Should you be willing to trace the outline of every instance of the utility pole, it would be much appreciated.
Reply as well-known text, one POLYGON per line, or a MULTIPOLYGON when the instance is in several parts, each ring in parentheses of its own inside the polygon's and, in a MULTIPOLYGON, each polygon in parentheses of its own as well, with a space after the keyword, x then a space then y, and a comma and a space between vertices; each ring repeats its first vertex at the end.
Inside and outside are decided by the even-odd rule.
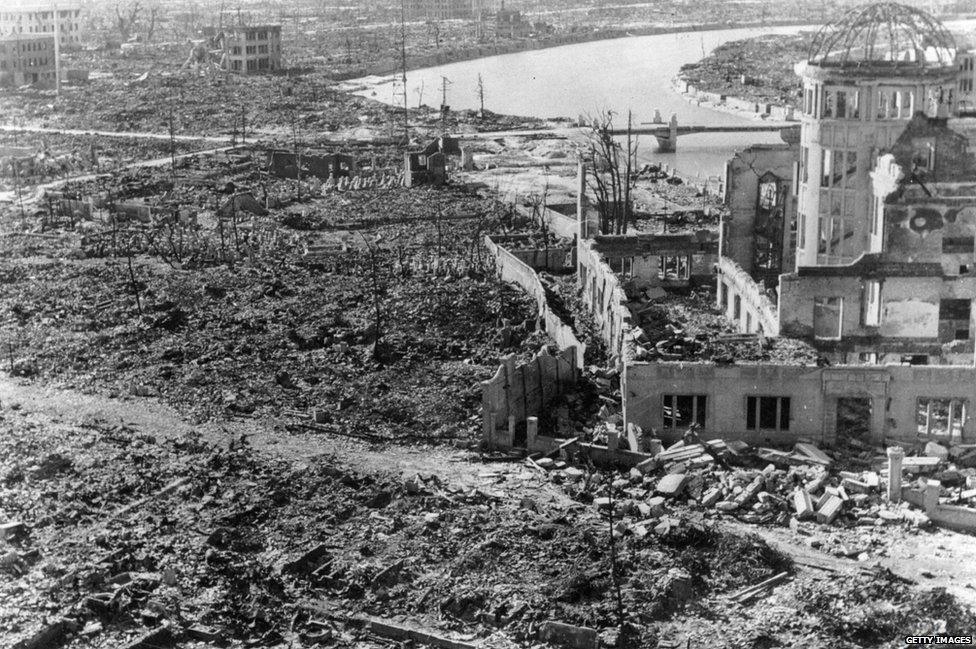
POLYGON ((406 68, 407 64, 406 51, 405 5, 405 0, 400 0, 400 16, 401 38, 401 78, 403 89, 403 115, 404 143, 405 149, 409 147, 410 138, 409 135, 408 110, 408 97, 406 68))
POLYGON ((480 104, 479 117, 484 118, 484 87, 483 78, 480 72, 478 75, 478 85, 477 83, 479 102, 480 104))
POLYGON ((447 86, 452 83, 446 76, 442 76, 442 102, 441 106, 442 112, 447 105, 446 96, 447 86))
POLYGON ((170 143, 171 165, 171 174, 173 183, 175 188, 176 163, 175 148, 175 128, 172 102, 170 102, 169 111, 169 129, 170 143))

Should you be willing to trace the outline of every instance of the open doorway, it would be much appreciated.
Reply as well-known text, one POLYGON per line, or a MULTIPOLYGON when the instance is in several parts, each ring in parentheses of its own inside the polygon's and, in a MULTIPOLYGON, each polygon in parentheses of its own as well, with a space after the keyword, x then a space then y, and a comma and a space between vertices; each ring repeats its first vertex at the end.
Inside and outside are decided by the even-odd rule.
POLYGON ((838 441, 854 438, 865 441, 870 439, 872 414, 872 399, 868 397, 840 397, 837 401, 837 414, 836 429, 838 441))

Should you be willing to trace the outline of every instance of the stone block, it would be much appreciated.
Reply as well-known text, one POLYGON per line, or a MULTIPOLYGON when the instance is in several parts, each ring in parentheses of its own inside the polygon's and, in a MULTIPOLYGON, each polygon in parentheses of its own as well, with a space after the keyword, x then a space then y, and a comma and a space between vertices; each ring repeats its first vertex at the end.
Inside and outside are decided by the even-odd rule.
POLYGON ((793 495, 793 502, 796 513, 796 519, 801 520, 814 517, 815 511, 810 494, 803 490, 798 488, 793 495))
POLYGON ((547 621, 540 629, 539 638, 544 642, 572 649, 599 649, 600 645, 599 634, 596 629, 572 625, 559 622, 547 621))
POLYGON ((830 495, 827 498, 823 505, 819 507, 816 516, 817 521, 824 524, 828 524, 832 522, 840 512, 843 506, 844 501, 839 497, 830 495))
POLYGON ((672 497, 679 495, 683 489, 687 481, 687 475, 679 473, 674 473, 663 476, 658 482, 656 489, 657 493, 672 497))

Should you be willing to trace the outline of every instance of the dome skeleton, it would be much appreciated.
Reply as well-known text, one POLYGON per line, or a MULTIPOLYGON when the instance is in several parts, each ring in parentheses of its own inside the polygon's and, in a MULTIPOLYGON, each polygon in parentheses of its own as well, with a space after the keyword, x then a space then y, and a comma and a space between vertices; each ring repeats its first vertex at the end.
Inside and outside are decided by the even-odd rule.
POLYGON ((895 3, 877 3, 849 11, 836 21, 823 26, 812 41, 808 56, 809 61, 814 64, 847 66, 868 63, 881 63, 910 64, 918 66, 952 66, 955 47, 954 38, 939 21, 922 11, 909 6, 895 3), (935 61, 926 61, 926 50, 929 46, 935 50, 935 61), (900 55, 908 51, 914 52, 914 60, 900 60, 900 55))

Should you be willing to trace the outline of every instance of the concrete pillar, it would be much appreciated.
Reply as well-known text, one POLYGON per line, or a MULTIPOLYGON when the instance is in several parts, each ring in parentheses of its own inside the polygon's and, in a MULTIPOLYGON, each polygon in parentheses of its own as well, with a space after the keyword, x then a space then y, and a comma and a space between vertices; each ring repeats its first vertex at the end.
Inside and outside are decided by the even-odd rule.
POLYGON ((926 486, 923 499, 924 509, 926 513, 931 513, 938 507, 941 488, 941 482, 938 480, 933 480, 931 479, 926 481, 926 486))
POLYGON ((512 447, 515 439, 516 419, 514 415, 510 415, 508 418, 508 428, 506 441, 506 445, 509 449, 512 447))
POLYGON ((612 430, 607 432, 607 447, 609 452, 613 453, 617 452, 619 445, 619 432, 615 430, 612 430))
POLYGON ((900 447, 888 447, 887 451, 888 459, 888 502, 897 503, 901 501, 902 475, 902 464, 904 457, 904 450, 900 447))
POLYGON ((538 432, 538 418, 533 416, 527 418, 527 438, 526 447, 530 450, 534 449, 538 432))
POLYGON ((461 153, 461 166, 464 171, 473 171, 475 167, 474 166, 474 157, 473 152, 467 149, 462 148, 461 153))

